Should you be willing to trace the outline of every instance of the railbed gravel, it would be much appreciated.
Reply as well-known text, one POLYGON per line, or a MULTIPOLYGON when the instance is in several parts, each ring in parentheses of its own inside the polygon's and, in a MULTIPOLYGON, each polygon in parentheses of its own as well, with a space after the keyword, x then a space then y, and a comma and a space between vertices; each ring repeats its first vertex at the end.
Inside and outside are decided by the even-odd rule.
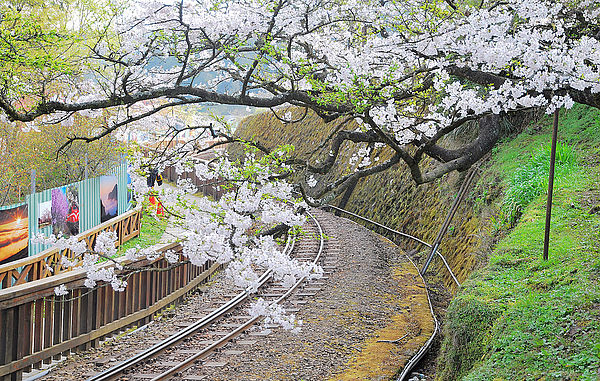
POLYGON ((223 296, 239 292, 239 288, 235 287, 229 278, 218 272, 210 281, 189 295, 178 305, 174 308, 165 310, 153 321, 142 327, 135 327, 107 339, 97 347, 84 352, 72 354, 54 367, 48 375, 44 376, 41 380, 83 380, 113 366, 143 350, 150 348, 158 342, 181 330, 185 321, 195 321, 196 317, 206 315, 206 309, 219 307, 214 301, 222 300, 223 296))
MULTIPOLYGON (((341 373, 352 356, 362 350, 364 341, 389 322, 392 316, 402 312, 392 303, 385 302, 400 292, 399 286, 391 275, 391 267, 406 260, 398 249, 365 228, 349 220, 320 212, 319 216, 324 222, 325 234, 330 237, 326 246, 338 246, 334 267, 325 279, 317 281, 318 286, 306 285, 322 289, 294 314, 303 321, 302 331, 296 335, 276 327, 266 336, 250 336, 245 333, 206 360, 214 362, 227 362, 226 366, 194 368, 187 371, 183 375, 207 375, 206 380, 324 380, 341 373), (257 340, 253 345, 241 345, 235 341, 257 340), (244 351, 240 354, 226 355, 226 350, 244 351)), ((143 329, 107 341, 97 348, 70 356, 43 379, 48 380, 81 380, 114 365, 141 350, 152 346, 156 341, 180 329, 177 323, 200 314, 209 302, 238 291, 226 277, 219 275, 200 292, 191 295, 175 309, 170 317, 164 316, 143 329)), ((263 327, 254 327, 253 332, 260 331, 263 327)))

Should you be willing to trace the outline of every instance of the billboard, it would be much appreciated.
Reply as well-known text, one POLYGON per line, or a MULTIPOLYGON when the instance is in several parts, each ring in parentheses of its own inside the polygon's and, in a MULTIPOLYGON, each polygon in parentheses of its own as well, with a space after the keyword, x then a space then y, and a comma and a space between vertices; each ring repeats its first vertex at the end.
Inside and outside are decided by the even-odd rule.
POLYGON ((52 199, 51 212, 52 218, 53 234, 57 236, 70 236, 79 234, 79 198, 77 186, 72 185, 59 188, 52 189, 51 193, 52 199))
POLYGON ((27 204, 9 209, 0 210, 0 264, 1 264, 28 257, 28 209, 27 204))
POLYGON ((116 217, 118 214, 118 192, 117 177, 113 175, 109 176, 100 176, 100 212, 101 222, 105 222, 112 218, 116 217))
POLYGON ((38 229, 41 229, 47 226, 50 226, 52 221, 51 208, 52 201, 47 201, 39 203, 39 211, 40 209, 38 220, 38 229))

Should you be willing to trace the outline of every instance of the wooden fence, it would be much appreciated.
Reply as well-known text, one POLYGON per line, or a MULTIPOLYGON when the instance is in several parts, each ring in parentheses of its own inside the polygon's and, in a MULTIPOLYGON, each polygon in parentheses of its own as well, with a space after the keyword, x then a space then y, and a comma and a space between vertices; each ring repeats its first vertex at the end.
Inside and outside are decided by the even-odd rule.
MULTIPOLYGON (((0 288, 5 289, 72 270, 61 265, 61 257, 65 255, 68 259, 73 257, 73 253, 69 249, 61 251, 52 248, 44 251, 34 256, 11 262, 0 266, 0 288)), ((142 209, 134 209, 84 232, 79 235, 79 240, 86 240, 88 248, 92 249, 95 243, 96 237, 103 231, 115 231, 118 237, 118 246, 140 234, 142 209)))
POLYGON ((220 184, 225 182, 221 179, 211 180, 203 180, 197 177, 194 172, 186 172, 181 175, 178 175, 174 167, 167 167, 162 173, 163 177, 167 180, 175 183, 178 179, 178 177, 185 179, 190 179, 197 189, 201 193, 205 196, 209 196, 216 200, 219 200, 225 192, 223 188, 220 184))
MULTIPOLYGON (((77 269, 55 276, 26 283, 0 291, 0 380, 21 380, 24 372, 40 368, 43 364, 75 351, 96 347, 103 338, 134 325, 139 326, 148 322, 152 316, 168 306, 181 300, 183 296, 207 280, 221 265, 208 263, 203 266, 195 266, 189 263, 171 265, 161 256, 152 262, 146 260, 127 264, 139 270, 129 270, 125 292, 117 292, 105 284, 95 289, 87 289, 83 285, 86 275, 83 271, 77 269), (54 296, 54 288, 65 283, 69 294, 62 296, 54 296)), ((180 243, 172 243, 159 248, 160 253, 170 249, 181 253, 180 243)))

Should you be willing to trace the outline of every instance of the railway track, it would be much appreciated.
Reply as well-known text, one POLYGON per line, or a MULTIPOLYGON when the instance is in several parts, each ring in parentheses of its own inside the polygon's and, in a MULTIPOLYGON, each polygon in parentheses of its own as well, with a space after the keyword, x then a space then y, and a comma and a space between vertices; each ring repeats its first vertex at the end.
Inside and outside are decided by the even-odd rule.
MULTIPOLYGON (((248 331, 262 319, 246 315, 247 308, 254 297, 260 297, 269 302, 282 305, 290 312, 296 311, 320 290, 321 281, 313 281, 309 284, 306 279, 301 279, 289 289, 284 289, 281 284, 271 280, 271 274, 268 270, 260 278, 261 286, 257 294, 250 294, 245 290, 233 295, 225 303, 222 299, 213 301, 205 309, 206 314, 193 322, 189 321, 187 326, 182 326, 181 331, 111 368, 91 377, 87 381, 116 380, 164 380, 168 379, 195 380, 208 379, 202 374, 204 369, 222 366, 228 361, 234 361, 235 355, 241 353, 245 345, 250 345, 262 336, 267 335, 268 331, 248 331), (228 350, 221 350, 226 346, 228 350)), ((301 261, 310 261, 322 265, 327 274, 334 268, 335 252, 327 253, 324 249, 326 245, 323 228, 315 216, 327 220, 320 211, 313 211, 309 216, 309 222, 303 227, 305 234, 299 241, 288 241, 285 250, 291 251, 291 256, 301 261)))

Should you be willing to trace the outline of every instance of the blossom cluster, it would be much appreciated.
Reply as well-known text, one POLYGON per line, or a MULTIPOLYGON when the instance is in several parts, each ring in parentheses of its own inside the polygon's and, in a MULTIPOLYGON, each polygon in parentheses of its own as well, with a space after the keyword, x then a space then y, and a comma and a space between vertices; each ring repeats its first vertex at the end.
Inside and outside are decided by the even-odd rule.
MULTIPOLYGON (((358 117, 367 112, 380 127, 393 135, 399 144, 410 144, 431 137, 457 118, 545 106, 550 113, 558 107, 570 107, 574 102, 564 89, 600 93, 600 42, 597 37, 572 32, 585 22, 589 31, 598 27, 599 4, 591 0, 571 4, 546 0, 508 0, 491 6, 462 4, 456 10, 443 1, 427 3, 418 0, 398 1, 343 1, 307 0, 287 2, 254 0, 202 1, 185 0, 174 2, 136 0, 128 2, 114 26, 116 37, 99 38, 92 55, 111 63, 109 57, 121 57, 113 74, 106 73, 102 78, 86 82, 87 89, 78 102, 87 102, 106 92, 121 93, 126 89, 110 88, 125 78, 129 87, 147 89, 194 84, 194 89, 235 96, 244 88, 258 98, 274 98, 291 90, 311 90, 320 104, 351 106, 358 117), (502 81, 485 84, 467 83, 451 74, 457 67, 494 75, 502 81), (199 72, 207 73, 207 81, 193 80, 199 72), (427 81, 435 83, 424 91, 421 86, 427 81), (398 99, 398 94, 411 94, 410 98, 398 99)), ((284 120, 291 121, 291 112, 286 112, 284 120)), ((118 122, 125 114, 113 120, 118 122)))
MULTIPOLYGON (((285 162, 291 148, 284 146, 267 155, 259 155, 255 152, 247 154, 243 163, 233 162, 225 156, 209 163, 192 158, 170 157, 174 162, 164 161, 161 166, 176 165, 181 178, 188 172, 194 172, 200 179, 218 181, 229 190, 218 200, 205 197, 188 197, 196 192, 195 187, 181 186, 182 182, 178 181, 178 187, 162 189, 158 196, 165 207, 174 212, 170 222, 185 229, 181 253, 176 253, 171 250, 161 254, 153 248, 134 247, 125 251, 123 259, 130 261, 145 259, 152 261, 163 255, 169 263, 175 264, 182 258, 199 267, 209 261, 228 265, 225 273, 231 277, 236 285, 252 293, 257 291, 260 274, 265 271, 270 271, 273 278, 288 288, 302 278, 312 279, 322 276, 322 268, 313 264, 302 263, 290 257, 290 253, 283 250, 272 236, 255 234, 268 227, 283 224, 292 227, 302 225, 306 219, 300 211, 307 206, 293 196, 293 187, 288 183, 271 177, 286 168, 285 162)), ((73 258, 62 257, 61 264, 65 267, 80 266, 86 273, 85 287, 94 288, 100 282, 110 283, 115 290, 122 291, 128 285, 119 272, 123 267, 120 259, 104 261, 116 257, 116 232, 100 232, 96 239, 94 249, 89 251, 84 240, 78 242, 77 237, 63 238, 39 235, 33 242, 51 245, 61 250, 71 249, 73 258)), ((147 159, 138 152, 132 155, 129 171, 132 179, 131 187, 137 200, 145 200, 151 190, 145 182, 147 159)), ((293 317, 284 317, 281 307, 264 309, 271 314, 270 319, 292 328, 293 317)), ((63 284, 55 289, 56 295, 64 295, 69 291, 63 284)), ((256 311, 263 309, 253 306, 256 311)))
MULTIPOLYGON (((71 259, 65 256, 61 256, 61 265, 64 267, 73 267, 78 266, 86 272, 86 279, 83 284, 89 288, 95 287, 98 282, 105 282, 109 284, 117 291, 123 291, 128 283, 118 275, 117 270, 121 270, 122 266, 117 262, 108 264, 106 261, 100 261, 100 259, 106 259, 114 257, 116 253, 116 247, 117 237, 115 232, 111 231, 103 231, 97 235, 94 250, 88 250, 86 240, 78 240, 77 236, 63 237, 56 237, 54 234, 47 237, 40 233, 32 239, 32 242, 47 245, 51 245, 61 251, 70 249, 72 253, 71 259)), ((64 295, 68 292, 65 284, 55 288, 56 295, 64 295)))

